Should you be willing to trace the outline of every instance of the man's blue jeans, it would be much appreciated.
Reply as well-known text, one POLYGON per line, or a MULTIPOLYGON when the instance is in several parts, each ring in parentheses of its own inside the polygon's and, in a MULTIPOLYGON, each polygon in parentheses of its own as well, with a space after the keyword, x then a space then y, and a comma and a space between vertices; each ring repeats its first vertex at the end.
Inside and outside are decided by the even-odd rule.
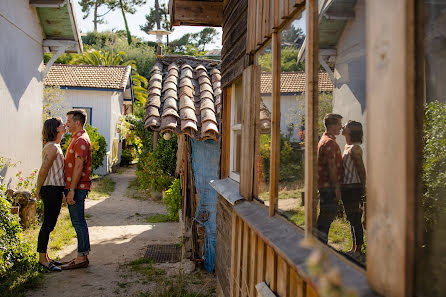
MULTIPOLYGON (((90 245, 88 227, 85 218, 85 200, 88 194, 88 190, 84 190, 76 189, 74 195, 74 201, 77 202, 73 205, 68 205, 70 215, 72 224, 75 230, 77 235, 78 245, 78 256, 85 256, 89 254, 90 249, 90 245)), ((65 195, 69 194, 67 190, 65 190, 65 195)))

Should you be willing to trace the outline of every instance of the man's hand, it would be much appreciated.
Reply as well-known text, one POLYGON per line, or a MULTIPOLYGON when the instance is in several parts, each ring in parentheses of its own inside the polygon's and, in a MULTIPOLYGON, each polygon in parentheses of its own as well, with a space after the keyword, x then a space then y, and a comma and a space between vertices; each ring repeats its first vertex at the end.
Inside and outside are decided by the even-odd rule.
POLYGON ((74 205, 76 202, 74 200, 74 190, 70 190, 67 195, 66 198, 68 204, 70 205, 74 205))

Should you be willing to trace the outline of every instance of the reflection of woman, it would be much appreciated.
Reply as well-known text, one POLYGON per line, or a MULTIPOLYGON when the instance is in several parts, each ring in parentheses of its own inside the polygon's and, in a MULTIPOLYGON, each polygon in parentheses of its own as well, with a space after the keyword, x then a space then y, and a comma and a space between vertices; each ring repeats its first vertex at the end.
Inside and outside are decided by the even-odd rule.
POLYGON ((64 157, 60 146, 60 142, 65 132, 65 126, 61 118, 52 118, 45 121, 42 134, 44 146, 42 153, 42 164, 39 172, 36 191, 38 196, 42 199, 44 206, 44 214, 43 223, 39 232, 37 250, 39 254, 39 263, 52 272, 61 270, 57 265, 63 264, 53 260, 47 255, 47 247, 50 234, 53 230, 56 224, 58 216, 60 212, 63 196, 63 192, 65 184, 64 179, 64 157))
POLYGON ((343 128, 342 133, 346 140, 346 145, 343 154, 343 164, 342 199, 347 218, 349 221, 351 226, 352 242, 352 248, 348 253, 355 255, 359 255, 361 252, 361 247, 363 243, 363 230, 361 220, 362 212, 360 208, 361 198, 363 194, 366 180, 365 169, 362 156, 363 153, 360 144, 362 143, 363 135, 363 131, 361 123, 354 121, 349 121, 343 128))

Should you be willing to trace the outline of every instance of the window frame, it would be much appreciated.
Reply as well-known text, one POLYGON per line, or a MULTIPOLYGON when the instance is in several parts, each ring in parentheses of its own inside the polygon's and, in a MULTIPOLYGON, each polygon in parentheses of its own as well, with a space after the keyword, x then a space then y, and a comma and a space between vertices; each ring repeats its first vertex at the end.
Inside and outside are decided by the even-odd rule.
MULTIPOLYGON (((240 184, 240 174, 241 168, 239 172, 234 171, 234 162, 236 162, 237 158, 240 158, 241 156, 237 154, 237 146, 236 139, 237 135, 242 133, 242 121, 239 123, 235 123, 236 119, 237 112, 237 108, 243 106, 243 94, 237 94, 236 91, 237 87, 235 86, 239 83, 243 86, 243 79, 239 78, 232 83, 231 88, 231 99, 232 97, 230 108, 231 109, 230 116, 230 125, 229 129, 230 133, 230 152, 229 173, 229 177, 240 184), (242 101, 240 105, 237 104, 238 99, 242 101)), ((240 114, 242 111, 240 109, 240 114)))

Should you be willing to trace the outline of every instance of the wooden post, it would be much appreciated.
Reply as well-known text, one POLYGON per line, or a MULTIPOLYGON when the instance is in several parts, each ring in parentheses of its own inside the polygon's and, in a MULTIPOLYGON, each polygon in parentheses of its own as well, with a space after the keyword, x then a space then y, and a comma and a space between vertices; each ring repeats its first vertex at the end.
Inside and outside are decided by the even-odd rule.
POLYGON ((317 171, 317 151, 318 129, 318 97, 319 93, 318 86, 318 74, 319 70, 318 49, 318 0, 306 0, 307 24, 307 32, 306 36, 307 40, 306 57, 306 104, 305 122, 306 128, 305 155, 305 235, 307 239, 311 237, 312 233, 313 225, 315 221, 315 206, 313 202, 317 196, 317 184, 318 180, 317 171))
POLYGON ((153 131, 153 151, 155 151, 156 150, 159 136, 159 132, 155 131, 154 133, 153 131))
POLYGON ((271 141, 270 174, 270 194, 269 215, 273 216, 278 206, 278 194, 280 149, 280 82, 281 58, 280 35, 276 32, 272 32, 272 76, 273 80, 272 107, 272 124, 271 128, 272 132, 271 141))

